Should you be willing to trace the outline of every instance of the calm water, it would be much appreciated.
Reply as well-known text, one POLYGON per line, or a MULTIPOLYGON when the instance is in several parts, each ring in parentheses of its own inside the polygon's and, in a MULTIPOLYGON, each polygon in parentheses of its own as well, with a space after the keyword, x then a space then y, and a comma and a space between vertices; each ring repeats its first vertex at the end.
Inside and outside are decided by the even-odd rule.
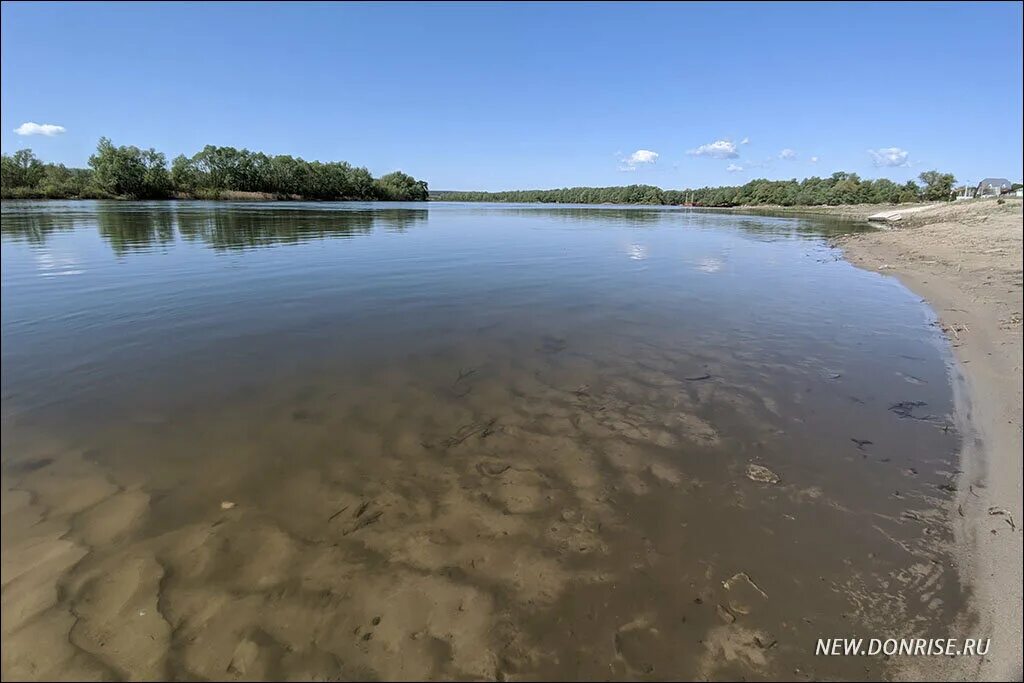
MULTIPOLYGON (((895 281, 850 267, 824 239, 855 226, 815 219, 741 216, 679 209, 431 204, 5 202, 2 215, 3 490, 22 489, 82 554, 56 572, 57 597, 21 613, 13 628, 63 628, 77 649, 58 671, 170 676, 686 678, 884 676, 883 662, 813 657, 814 638, 836 636, 941 635, 960 605, 960 589, 948 562, 943 506, 955 462, 947 352, 927 307, 895 281)), ((6 673, 22 671, 28 656, 4 661, 6 673)), ((4 579, 5 610, 15 588, 4 579)))

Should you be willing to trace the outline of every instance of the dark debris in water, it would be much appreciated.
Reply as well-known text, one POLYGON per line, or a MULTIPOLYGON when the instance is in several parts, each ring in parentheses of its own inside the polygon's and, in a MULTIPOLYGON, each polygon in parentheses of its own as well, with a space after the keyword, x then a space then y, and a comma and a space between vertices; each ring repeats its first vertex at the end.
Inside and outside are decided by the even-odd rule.
POLYGON ((455 380, 454 384, 457 384, 462 381, 475 374, 478 371, 474 368, 467 370, 459 370, 457 379, 455 380))
POLYGON ((452 448, 461 444, 476 435, 481 440, 492 436, 497 430, 497 417, 482 421, 476 421, 459 426, 454 433, 439 441, 421 440, 420 444, 424 448, 430 450, 439 445, 446 449, 452 448))
POLYGON ((382 517, 384 511, 378 510, 359 518, 353 526, 349 530, 345 531, 343 535, 348 535, 375 523, 382 517))
POLYGON ((466 370, 460 368, 458 372, 457 378, 453 381, 452 386, 453 391, 456 398, 462 398, 468 395, 472 390, 472 386, 465 381, 477 373, 477 369, 473 368, 466 370))
MULTIPOLYGON (((383 510, 377 510, 367 513, 373 502, 374 501, 363 501, 354 512, 352 516, 353 524, 341 534, 346 536, 362 529, 379 521, 383 514, 383 510)), ((350 508, 350 505, 345 505, 329 517, 328 522, 332 522, 350 508)))
POLYGON ((567 343, 565 339, 551 336, 545 336, 542 341, 542 346, 538 349, 546 353, 559 353, 567 348, 567 343))
POLYGON ((455 433, 445 439, 441 442, 444 447, 449 448, 460 445, 468 439, 474 436, 479 436, 480 439, 484 439, 492 435, 495 430, 494 428, 497 422, 497 418, 491 418, 490 420, 470 423, 459 427, 455 433))
POLYGON ((931 414, 922 416, 913 414, 917 408, 925 407, 928 403, 921 401, 903 401, 891 405, 888 410, 892 412, 901 418, 906 419, 911 419, 925 421, 930 421, 935 419, 931 414))
POLYGON ((731 624, 736 621, 736 617, 734 613, 724 606, 719 603, 716 607, 716 611, 718 615, 724 623, 731 624))

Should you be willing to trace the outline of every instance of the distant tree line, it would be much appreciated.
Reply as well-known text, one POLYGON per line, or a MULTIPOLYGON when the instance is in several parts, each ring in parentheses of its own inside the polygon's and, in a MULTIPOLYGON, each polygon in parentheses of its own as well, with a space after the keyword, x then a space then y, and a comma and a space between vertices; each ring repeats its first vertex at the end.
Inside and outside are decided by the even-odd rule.
POLYGON ((428 184, 399 171, 375 179, 366 168, 352 166, 346 162, 312 162, 286 155, 269 156, 263 153, 209 145, 191 157, 177 156, 168 168, 165 155, 151 148, 145 150, 132 146, 116 146, 108 138, 101 138, 87 169, 68 168, 63 165, 41 162, 28 148, 2 157, 0 184, 3 198, 111 198, 156 199, 175 197, 218 198, 237 193, 257 193, 274 197, 332 200, 422 201, 428 198, 428 184))
POLYGON ((111 196, 99 189, 95 182, 93 169, 66 168, 63 164, 42 163, 28 148, 16 152, 12 155, 3 154, 0 158, 0 188, 3 198, 65 198, 70 197, 93 198, 103 198, 111 196))
POLYGON ((753 180, 741 186, 706 187, 689 190, 665 190, 651 185, 636 185, 613 187, 578 187, 547 190, 530 190, 499 192, 436 191, 431 193, 431 199, 449 201, 557 203, 595 204, 595 203, 670 205, 692 204, 696 206, 723 207, 758 205, 787 205, 889 204, 950 199, 955 178, 952 174, 929 171, 919 175, 920 185, 913 180, 900 185, 888 179, 862 179, 855 173, 837 172, 826 178, 812 177, 801 180, 753 180))

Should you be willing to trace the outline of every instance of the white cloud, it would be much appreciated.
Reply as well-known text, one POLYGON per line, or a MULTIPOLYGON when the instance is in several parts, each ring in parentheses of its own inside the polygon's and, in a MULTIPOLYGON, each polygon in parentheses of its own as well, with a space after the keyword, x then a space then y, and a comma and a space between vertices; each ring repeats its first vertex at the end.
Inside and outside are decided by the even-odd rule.
POLYGON ((809 160, 811 164, 812 163, 816 163, 819 161, 819 157, 817 156, 811 156, 809 160))
POLYGON ((637 170, 638 166, 649 165, 655 164, 659 156, 658 153, 650 150, 638 149, 626 158, 621 159, 620 171, 629 172, 637 170))
POLYGON ((744 170, 743 166, 731 163, 726 168, 727 172, 733 173, 737 172, 741 172, 744 170))
POLYGON ((50 137, 65 133, 66 129, 63 126, 51 124, 39 124, 32 122, 27 122, 22 124, 13 131, 20 136, 42 135, 50 137))
POLYGON ((718 140, 712 143, 702 145, 694 149, 689 150, 687 154, 695 156, 705 156, 720 159, 727 159, 738 158, 738 154, 735 143, 727 140, 718 140))
POLYGON ((909 166, 908 157, 910 153, 898 147, 891 147, 874 150, 867 150, 873 159, 874 166, 879 167, 892 167, 909 166))
POLYGON ((786 148, 781 150, 779 154, 779 158, 785 160, 791 160, 796 158, 797 153, 794 149, 786 148))
POLYGON ((744 137, 740 142, 741 145, 745 145, 750 143, 750 141, 749 137, 744 137))
POLYGON ((631 165, 655 163, 660 154, 656 152, 648 150, 640 149, 631 154, 627 161, 631 165))

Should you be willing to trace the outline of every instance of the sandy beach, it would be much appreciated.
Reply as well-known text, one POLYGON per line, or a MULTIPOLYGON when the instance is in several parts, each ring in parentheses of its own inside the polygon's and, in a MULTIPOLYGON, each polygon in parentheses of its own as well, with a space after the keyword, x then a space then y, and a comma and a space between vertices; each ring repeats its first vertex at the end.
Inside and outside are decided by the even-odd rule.
MULTIPOLYGON (((959 427, 963 436, 962 464, 955 502, 949 512, 955 532, 959 572, 973 594, 971 609, 958 627, 963 637, 992 637, 991 655, 974 661, 967 658, 947 660, 938 671, 914 671, 907 674, 986 680, 1021 680, 1022 536, 1021 418, 1022 414, 1022 229, 1020 200, 979 200, 964 203, 942 204, 906 215, 891 229, 845 237, 840 242, 848 258, 857 265, 895 276, 930 303, 951 343, 957 362, 954 379, 959 427)), ((878 207, 835 209, 843 215, 867 215, 878 207)))

